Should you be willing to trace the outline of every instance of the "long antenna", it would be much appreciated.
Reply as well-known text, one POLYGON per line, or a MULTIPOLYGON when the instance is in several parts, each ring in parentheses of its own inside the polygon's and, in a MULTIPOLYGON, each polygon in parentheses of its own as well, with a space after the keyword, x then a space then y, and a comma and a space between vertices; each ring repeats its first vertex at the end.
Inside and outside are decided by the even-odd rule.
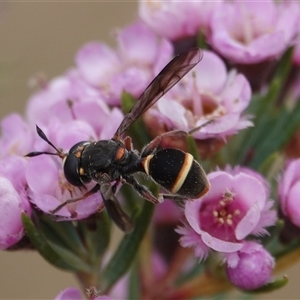
POLYGON ((53 148, 56 150, 56 153, 48 152, 47 151, 43 152, 36 151, 28 153, 25 157, 32 157, 44 154, 49 155, 54 155, 58 156, 63 159, 63 158, 67 155, 63 153, 63 152, 53 145, 53 143, 49 141, 49 140, 43 131, 36 125, 36 130, 39 136, 53 148))

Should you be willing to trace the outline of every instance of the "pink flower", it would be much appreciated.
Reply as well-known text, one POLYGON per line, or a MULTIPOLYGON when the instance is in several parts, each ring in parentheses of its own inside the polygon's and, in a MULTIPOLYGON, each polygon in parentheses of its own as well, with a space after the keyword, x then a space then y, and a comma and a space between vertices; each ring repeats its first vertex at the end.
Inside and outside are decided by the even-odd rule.
MULTIPOLYGON (((53 127, 53 121, 58 120, 61 124, 61 128, 65 128, 67 123, 76 120, 82 120, 91 126, 92 126, 96 134, 100 136, 103 128, 109 124, 116 129, 123 115, 119 109, 119 116, 112 116, 112 111, 95 90, 91 92, 91 88, 87 84, 83 85, 83 80, 78 78, 78 74, 73 70, 68 73, 64 76, 58 77, 49 82, 49 84, 42 90, 32 96, 27 106, 27 116, 30 124, 33 125, 38 124, 40 127, 45 126, 53 127)), ((93 134, 91 137, 95 137, 93 134)))
POLYGON ((27 184, 25 176, 25 172, 27 165, 27 160, 23 157, 13 155, 6 158, 1 161, 0 162, 0 175, 6 177, 13 185, 16 191, 21 195, 25 195, 25 191, 27 186, 27 184))
MULTIPOLYGON (((71 288, 67 288, 59 293, 54 299, 55 300, 83 300, 85 299, 82 295, 79 289, 78 289, 74 287, 69 287, 71 288)), ((89 297, 89 299, 98 300, 111 300, 113 299, 108 296, 102 295, 97 295, 98 292, 96 290, 94 291, 96 295, 89 297)), ((87 293, 91 292, 92 288, 88 288, 90 289, 87 289, 87 293)))
MULTIPOLYGON (((49 214, 59 205, 63 202, 69 199, 79 198, 94 186, 95 183, 88 184, 86 190, 80 189, 69 184, 63 175, 63 171, 61 166, 61 162, 50 156, 43 155, 43 156, 34 157, 29 160, 25 175, 28 183, 30 200, 34 204, 42 211, 49 214)), ((102 202, 102 198, 100 194, 96 193, 82 200, 63 207, 63 208, 54 214, 57 219, 67 219, 76 220, 85 218, 94 213, 102 202)))
POLYGON ((24 155, 29 152, 32 147, 34 138, 33 137, 33 133, 28 125, 21 117, 20 115, 16 114, 11 114, 3 119, 1 122, 1 128, 2 134, 0 140, 0 157, 6 157, 13 154, 16 155, 24 155))
POLYGON ((299 203, 300 183, 300 159, 296 159, 291 161, 290 162, 285 169, 282 177, 279 182, 279 190, 278 190, 281 209, 284 215, 290 219, 292 223, 299 227, 300 227, 300 211, 299 207, 300 207, 299 203))
POLYGON ((98 91, 100 97, 104 99, 108 103, 114 105, 119 105, 122 92, 126 91, 136 97, 138 97, 154 77, 165 65, 171 58, 173 50, 171 44, 167 41, 158 37, 143 23, 139 21, 125 28, 116 34, 118 45, 118 49, 114 50, 103 44, 98 42, 94 42, 84 45, 78 52, 76 58, 77 69, 83 80, 93 88, 98 91))
POLYGON ((0 208, 1 218, 0 241, 0 249, 6 249, 21 240, 24 235, 24 230, 23 225, 21 221, 21 215, 23 211, 29 213, 31 212, 28 200, 23 196, 19 195, 19 194, 14 187, 11 181, 4 177, 0 175, 0 208))
POLYGON ((259 288, 266 284, 270 282, 272 277, 272 272, 275 265, 275 261, 274 259, 267 250, 263 248, 263 246, 254 242, 245 242, 242 249, 237 252, 238 261, 235 266, 226 265, 226 272, 229 279, 233 284, 239 288, 246 290, 251 290, 259 288))
POLYGON ((231 174, 224 171, 211 172, 207 177, 211 185, 210 191, 203 197, 194 201, 185 202, 185 216, 189 225, 184 228, 180 228, 177 232, 183 235, 180 240, 182 247, 195 247, 195 254, 202 259, 207 256, 209 249, 224 253, 233 253, 243 248, 243 241, 249 234, 259 235, 266 234, 265 226, 269 226, 274 224, 276 220, 276 212, 269 212, 274 201, 268 201, 266 190, 264 183, 260 181, 258 176, 254 176, 249 172, 242 171, 238 173, 235 171, 231 174))
POLYGON ((10 156, 0 162, 0 212, 1 216, 0 245, 0 249, 5 249, 17 243, 24 235, 24 229, 21 220, 21 213, 24 212, 31 215, 31 209, 26 190, 27 187, 25 177, 25 169, 27 164, 24 158, 16 156, 10 156))
POLYGON ((60 292, 54 299, 55 300, 82 300, 83 298, 79 289, 72 287, 70 287, 60 292))
MULTIPOLYGON (((151 108, 148 112, 146 119, 148 126, 152 131, 158 128, 157 124, 168 129, 182 129, 188 131, 203 124, 209 120, 215 121, 193 134, 196 139, 203 139, 219 137, 223 138, 236 132, 252 125, 248 118, 241 115, 250 102, 251 94, 250 85, 244 76, 233 71, 227 73, 225 65, 221 59, 211 51, 204 51, 204 55, 202 61, 178 84, 166 95, 162 97, 155 107, 151 108)), ((153 132, 156 136, 159 132, 153 132)))
POLYGON ((212 12, 216 7, 220 5, 221 1, 216 2, 198 1, 193 2, 163 1, 139 1, 139 16, 157 33, 163 37, 172 40, 177 40, 185 37, 196 36, 201 28, 202 29, 206 30, 208 26, 212 12))
POLYGON ((209 38, 212 47, 223 56, 235 63, 250 64, 257 63, 266 60, 275 58, 283 53, 292 43, 295 36, 299 31, 300 5, 294 1, 282 1, 278 2, 270 0, 266 1, 242 1, 226 1, 215 10, 212 16, 211 23, 211 35, 209 38))
MULTIPOLYGON (((109 84, 112 92, 114 92, 119 105, 121 95, 124 90, 135 94, 139 94, 159 70, 169 61, 172 51, 171 43, 159 38, 142 22, 136 22, 116 34, 120 50, 114 51, 102 44, 91 43, 80 50, 76 58, 78 68, 71 69, 65 75, 56 78, 44 86, 42 90, 32 97, 27 108, 27 116, 31 127, 35 124, 41 127, 51 142, 58 147, 68 151, 76 142, 104 139, 110 139, 113 135, 124 116, 119 108, 112 108, 108 107, 107 89, 98 85, 98 80, 106 86, 105 79, 109 84), (143 43, 138 42, 142 37, 143 43)), ((66 182, 62 172, 60 163, 52 157, 44 158, 35 157, 30 159, 26 172, 26 179, 28 183, 31 200, 37 207, 46 213, 49 213, 65 200, 81 197, 88 190, 81 190, 71 186, 66 182), (42 176, 46 176, 44 183, 40 184, 38 179, 42 176)), ((88 216, 94 212, 102 202, 101 195, 97 194, 63 208, 55 214, 61 219, 81 219, 88 216)), ((35 134, 30 150, 49 151, 49 146, 35 134)))

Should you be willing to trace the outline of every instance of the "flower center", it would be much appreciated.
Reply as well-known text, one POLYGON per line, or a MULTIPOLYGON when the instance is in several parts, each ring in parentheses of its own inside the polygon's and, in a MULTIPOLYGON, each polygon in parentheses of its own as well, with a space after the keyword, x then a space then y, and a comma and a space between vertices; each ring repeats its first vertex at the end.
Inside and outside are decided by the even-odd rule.
POLYGON ((225 110, 222 106, 218 105, 217 100, 213 95, 203 94, 197 94, 196 96, 191 99, 187 99, 181 102, 186 109, 186 118, 191 128, 195 127, 195 125, 199 119, 200 118, 210 119, 219 117, 225 114, 225 110))
POLYGON ((227 188, 223 193, 220 198, 215 201, 208 202, 203 204, 200 214, 202 229, 206 231, 213 236, 220 239, 228 241, 236 241, 235 235, 234 231, 236 226, 242 217, 242 213, 237 204, 236 195, 233 190, 227 188))
POLYGON ((226 189, 222 196, 222 197, 217 208, 212 212, 215 222, 216 223, 222 225, 224 224, 228 226, 232 226, 234 221, 234 218, 240 215, 240 210, 238 209, 232 210, 230 206, 230 205, 234 200, 235 194, 232 190, 226 189))

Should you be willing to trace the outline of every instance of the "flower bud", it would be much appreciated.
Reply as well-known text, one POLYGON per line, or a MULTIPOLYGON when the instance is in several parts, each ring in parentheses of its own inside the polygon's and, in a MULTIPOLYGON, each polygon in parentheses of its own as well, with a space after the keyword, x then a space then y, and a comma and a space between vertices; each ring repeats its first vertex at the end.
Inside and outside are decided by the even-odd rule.
POLYGON ((280 207, 283 214, 295 225, 299 227, 300 225, 300 215, 299 202, 300 180, 300 159, 297 159, 290 162, 284 172, 279 184, 279 192, 280 207))
POLYGON ((245 248, 238 252, 239 261, 235 267, 226 266, 226 271, 228 278, 231 282, 233 284, 239 288, 246 290, 251 290, 259 288, 266 284, 271 280, 272 272, 275 263, 273 257, 259 244, 248 242, 245 248))
POLYGON ((28 208, 28 202, 24 203, 26 199, 18 194, 10 180, 6 178, 1 176, 0 179, 0 215, 1 220, 0 237, 0 249, 6 249, 20 241, 24 234, 24 230, 23 225, 21 219, 21 213, 28 208))

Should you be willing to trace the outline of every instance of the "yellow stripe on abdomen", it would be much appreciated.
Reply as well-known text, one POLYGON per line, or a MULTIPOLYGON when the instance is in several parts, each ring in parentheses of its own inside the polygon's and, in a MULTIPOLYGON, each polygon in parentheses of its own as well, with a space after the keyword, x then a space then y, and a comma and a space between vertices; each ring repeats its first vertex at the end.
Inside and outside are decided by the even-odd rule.
POLYGON ((142 165, 147 175, 149 175, 149 165, 151 158, 152 160, 153 155, 149 155, 145 157, 142 162, 142 165))
POLYGON ((179 191, 183 184, 192 166, 194 159, 192 155, 188 153, 185 153, 185 158, 181 169, 172 187, 171 192, 175 194, 179 191))

